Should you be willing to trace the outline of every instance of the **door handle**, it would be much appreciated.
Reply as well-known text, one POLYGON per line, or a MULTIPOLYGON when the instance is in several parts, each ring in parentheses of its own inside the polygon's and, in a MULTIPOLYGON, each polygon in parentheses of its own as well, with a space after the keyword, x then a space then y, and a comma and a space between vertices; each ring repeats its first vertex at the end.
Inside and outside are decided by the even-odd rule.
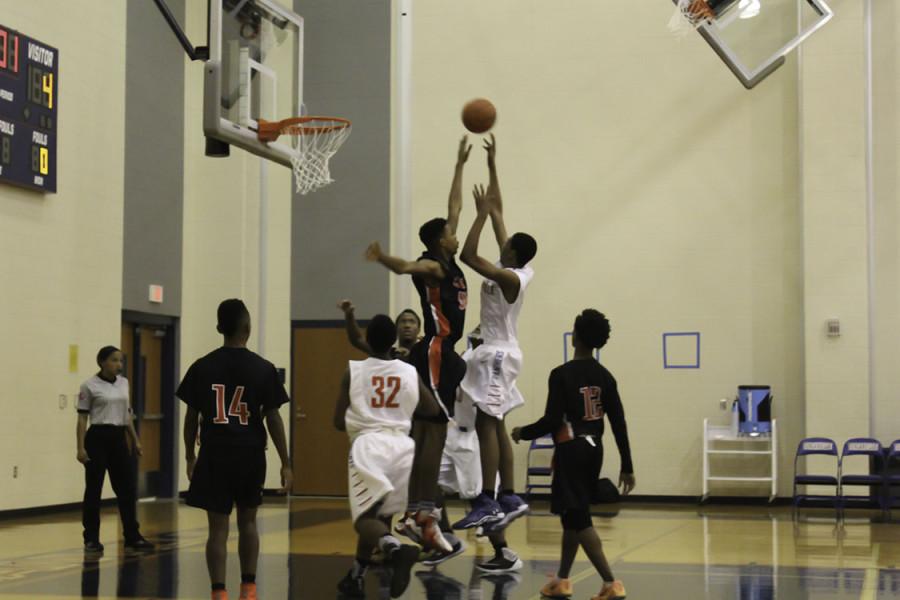
POLYGON ((306 413, 299 410, 296 413, 296 417, 300 419, 305 419, 307 418, 307 414, 306 413))
POLYGON ((140 419, 146 421, 160 421, 164 419, 165 415, 161 413, 157 413, 151 414, 146 414, 140 415, 140 419))

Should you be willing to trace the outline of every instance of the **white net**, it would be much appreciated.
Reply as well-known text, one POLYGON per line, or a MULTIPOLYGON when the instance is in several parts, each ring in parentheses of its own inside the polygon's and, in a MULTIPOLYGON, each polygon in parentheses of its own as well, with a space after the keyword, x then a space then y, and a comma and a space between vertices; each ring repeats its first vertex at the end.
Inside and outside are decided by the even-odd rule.
POLYGON ((333 183, 329 167, 330 160, 350 135, 352 126, 348 123, 339 123, 326 119, 311 120, 298 127, 291 127, 282 133, 291 136, 294 153, 292 163, 297 193, 303 195, 333 183))

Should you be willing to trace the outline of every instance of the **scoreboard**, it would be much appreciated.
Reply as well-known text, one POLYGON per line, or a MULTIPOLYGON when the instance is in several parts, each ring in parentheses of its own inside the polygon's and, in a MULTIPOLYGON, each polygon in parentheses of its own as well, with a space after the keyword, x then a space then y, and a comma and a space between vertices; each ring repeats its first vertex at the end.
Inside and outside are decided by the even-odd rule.
POLYGON ((0 181, 46 192, 56 192, 56 141, 58 102, 58 72, 59 54, 58 50, 18 32, 0 25, 0 181))

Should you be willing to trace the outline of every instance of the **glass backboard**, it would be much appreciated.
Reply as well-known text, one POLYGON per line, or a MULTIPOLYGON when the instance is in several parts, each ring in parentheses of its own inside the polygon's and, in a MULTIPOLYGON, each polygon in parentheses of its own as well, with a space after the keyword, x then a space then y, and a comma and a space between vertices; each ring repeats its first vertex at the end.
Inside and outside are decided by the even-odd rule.
POLYGON ((698 31, 747 89, 751 89, 784 63, 785 57, 832 18, 833 13, 824 0, 706 0, 716 16, 714 20, 705 21, 698 27, 698 31))
POLYGON ((274 121, 301 115, 302 99, 302 76, 303 18, 274 0, 211 0, 209 13, 210 33, 210 57, 205 66, 204 99, 204 132, 207 137, 235 146, 290 167, 292 150, 288 139, 265 143, 257 140, 258 119, 274 121))

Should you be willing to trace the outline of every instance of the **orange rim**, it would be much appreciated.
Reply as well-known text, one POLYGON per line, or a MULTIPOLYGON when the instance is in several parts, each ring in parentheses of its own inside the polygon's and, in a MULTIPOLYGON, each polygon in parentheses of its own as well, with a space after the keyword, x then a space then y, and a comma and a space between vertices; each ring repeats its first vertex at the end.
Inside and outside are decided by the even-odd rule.
POLYGON ((351 126, 350 120, 338 117, 319 116, 292 117, 279 121, 267 121, 259 118, 258 139, 265 142, 276 141, 282 134, 295 135, 302 135, 319 134, 344 129, 351 126), (312 126, 304 125, 312 122, 331 122, 333 125, 320 125, 312 126))

